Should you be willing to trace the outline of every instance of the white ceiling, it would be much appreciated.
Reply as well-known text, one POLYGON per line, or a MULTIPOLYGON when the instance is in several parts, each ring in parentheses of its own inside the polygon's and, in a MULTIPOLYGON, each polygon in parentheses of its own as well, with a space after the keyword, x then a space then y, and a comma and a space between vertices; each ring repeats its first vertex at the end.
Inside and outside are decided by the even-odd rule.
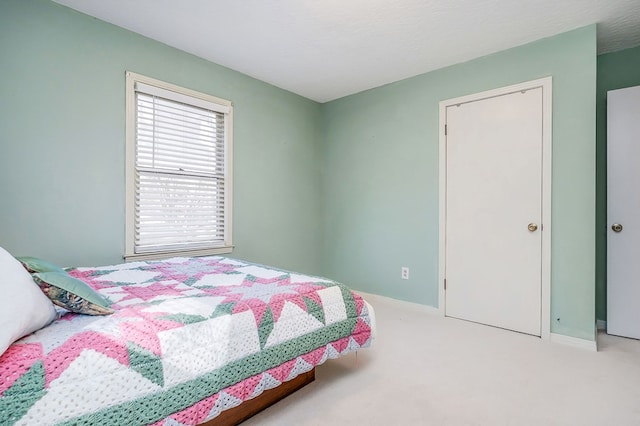
POLYGON ((593 23, 598 23, 598 53, 604 53, 640 45, 640 0, 53 0, 64 5, 311 99, 324 102, 550 36, 593 23))

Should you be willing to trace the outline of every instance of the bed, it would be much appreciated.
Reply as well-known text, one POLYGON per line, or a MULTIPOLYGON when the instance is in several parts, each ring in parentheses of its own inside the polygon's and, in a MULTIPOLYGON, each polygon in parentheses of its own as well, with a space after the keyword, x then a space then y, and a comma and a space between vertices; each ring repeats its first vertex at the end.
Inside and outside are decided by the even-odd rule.
POLYGON ((0 424, 21 425, 164 425, 235 424, 314 379, 314 367, 325 361, 370 346, 375 323, 371 306, 344 285, 326 279, 304 275, 224 257, 212 256, 195 258, 174 258, 162 261, 136 262, 99 267, 69 269, 66 273, 86 284, 111 303, 109 315, 87 315, 67 313, 47 326, 14 342, 0 357, 0 424))

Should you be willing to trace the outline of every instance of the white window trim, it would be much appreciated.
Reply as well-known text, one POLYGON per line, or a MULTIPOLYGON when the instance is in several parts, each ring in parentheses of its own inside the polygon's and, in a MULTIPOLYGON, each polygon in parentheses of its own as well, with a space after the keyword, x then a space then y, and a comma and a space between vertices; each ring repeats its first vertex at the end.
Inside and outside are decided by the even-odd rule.
POLYGON ((233 251, 232 238, 232 195, 233 133, 233 105, 231 101, 226 100, 127 71, 126 76, 126 132, 125 177, 126 184, 125 193, 126 201, 125 210, 125 252, 124 257, 125 261, 136 260, 149 260, 167 258, 175 256, 199 256, 229 253, 233 251), (161 91, 169 91, 180 96, 187 96, 195 98, 203 102, 218 105, 226 115, 225 123, 225 225, 224 244, 218 247, 207 249, 135 253, 135 197, 136 119, 135 84, 139 83, 157 88, 161 91))

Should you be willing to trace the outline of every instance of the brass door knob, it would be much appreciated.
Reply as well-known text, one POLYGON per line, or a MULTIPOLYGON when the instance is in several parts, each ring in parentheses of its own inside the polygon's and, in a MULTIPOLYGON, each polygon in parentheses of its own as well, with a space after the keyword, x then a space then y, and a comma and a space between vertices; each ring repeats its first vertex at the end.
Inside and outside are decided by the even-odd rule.
POLYGON ((621 232, 623 230, 623 226, 621 225, 622 224, 616 223, 611 226, 612 230, 617 233, 621 232))
POLYGON ((530 223, 528 226, 528 230, 531 232, 534 232, 538 229, 538 225, 534 223, 530 223))

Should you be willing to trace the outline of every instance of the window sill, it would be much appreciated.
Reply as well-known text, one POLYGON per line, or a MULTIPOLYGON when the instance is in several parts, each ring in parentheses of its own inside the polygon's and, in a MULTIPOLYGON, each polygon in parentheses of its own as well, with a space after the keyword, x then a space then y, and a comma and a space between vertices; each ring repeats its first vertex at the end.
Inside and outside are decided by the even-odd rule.
POLYGON ((125 254, 124 256, 125 262, 138 261, 152 260, 165 259, 173 257, 192 257, 207 256, 231 253, 233 250, 234 246, 226 246, 224 247, 220 247, 208 249, 187 250, 179 251, 155 252, 145 253, 125 254))

